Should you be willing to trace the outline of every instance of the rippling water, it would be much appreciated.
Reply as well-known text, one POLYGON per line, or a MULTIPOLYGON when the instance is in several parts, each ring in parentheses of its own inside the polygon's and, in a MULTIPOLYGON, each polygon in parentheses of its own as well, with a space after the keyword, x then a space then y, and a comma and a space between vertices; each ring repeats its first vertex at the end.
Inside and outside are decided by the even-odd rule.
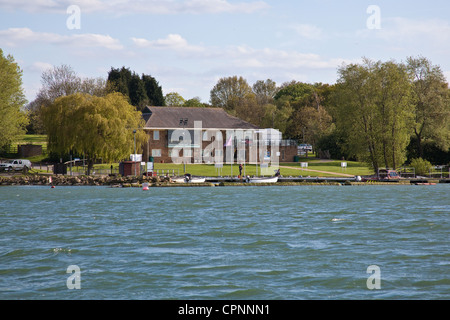
POLYGON ((0 299, 290 299, 450 299, 450 257, 449 244, 450 218, 449 184, 431 186, 344 186, 151 188, 148 192, 138 188, 64 187, 13 186, 0 188, 0 299), (368 290, 367 281, 371 275, 366 269, 371 265, 379 266, 381 289, 368 290), (71 275, 66 269, 71 265, 79 266, 81 289, 69 289, 66 282, 71 275))

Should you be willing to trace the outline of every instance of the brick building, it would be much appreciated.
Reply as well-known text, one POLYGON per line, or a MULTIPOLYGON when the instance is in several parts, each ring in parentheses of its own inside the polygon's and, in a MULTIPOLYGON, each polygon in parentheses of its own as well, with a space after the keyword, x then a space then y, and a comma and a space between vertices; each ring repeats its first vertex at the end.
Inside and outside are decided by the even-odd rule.
MULTIPOLYGON (((262 131, 260 128, 241 119, 231 116, 221 108, 176 107, 162 107, 154 106, 146 107, 143 112, 143 117, 146 122, 144 129, 148 135, 148 144, 143 146, 143 161, 147 161, 152 157, 155 163, 172 163, 172 153, 175 147, 179 153, 180 141, 183 141, 185 133, 191 138, 187 140, 189 152, 182 150, 179 154, 184 157, 190 158, 188 162, 193 163, 207 162, 200 154, 200 158, 197 152, 204 152, 215 138, 204 140, 204 132, 209 130, 222 133, 222 138, 223 154, 221 154, 225 163, 225 158, 227 133, 231 131, 245 133, 242 138, 233 136, 235 145, 237 145, 237 138, 244 144, 245 148, 244 156, 246 163, 251 163, 250 150, 254 142, 250 136, 262 131), (181 132, 183 132, 183 136, 177 139, 181 132)), ((287 161, 292 162, 294 157, 297 153, 297 148, 290 144, 288 145, 281 141, 279 149, 279 161, 287 161)), ((237 161, 238 157, 236 148, 233 155, 234 161, 237 161)), ((267 150, 270 152, 270 142, 267 150)), ((211 154, 212 157, 216 156, 211 154)))

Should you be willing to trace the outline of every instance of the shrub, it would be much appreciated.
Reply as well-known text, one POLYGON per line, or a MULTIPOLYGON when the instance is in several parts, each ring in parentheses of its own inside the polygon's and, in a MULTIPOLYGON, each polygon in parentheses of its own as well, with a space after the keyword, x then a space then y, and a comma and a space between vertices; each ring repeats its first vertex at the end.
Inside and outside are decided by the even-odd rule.
POLYGON ((430 171, 432 168, 432 166, 430 162, 421 158, 414 158, 416 159, 412 159, 411 164, 412 167, 414 167, 416 176, 417 175, 427 175, 430 171))

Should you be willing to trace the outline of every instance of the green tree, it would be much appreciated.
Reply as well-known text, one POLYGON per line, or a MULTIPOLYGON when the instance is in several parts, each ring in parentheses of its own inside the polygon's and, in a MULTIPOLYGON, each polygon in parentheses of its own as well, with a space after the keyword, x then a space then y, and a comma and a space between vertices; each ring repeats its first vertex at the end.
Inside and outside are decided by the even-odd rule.
POLYGON ((373 75, 375 78, 373 90, 375 91, 375 104, 380 117, 380 135, 384 164, 386 168, 390 167, 395 168, 405 162, 406 158, 406 148, 409 142, 411 134, 410 129, 412 118, 413 107, 410 100, 411 88, 409 78, 405 65, 389 61, 384 63, 378 62, 374 65, 373 75))
POLYGON ((423 57, 416 58, 410 57, 407 60, 407 66, 412 78, 413 98, 413 102, 415 107, 414 114, 413 130, 416 138, 417 148, 417 153, 420 158, 424 158, 423 146, 423 142, 429 140, 434 142, 445 151, 449 151, 450 143, 450 92, 445 78, 439 66, 435 66, 427 59, 423 57))
POLYGON ((410 89, 408 74, 404 65, 395 63, 391 61, 383 63, 365 59, 361 65, 353 64, 339 68, 339 77, 335 93, 335 104, 334 114, 336 118, 336 126, 345 142, 343 145, 345 153, 367 161, 376 171, 383 166, 394 168, 402 164, 406 159, 406 149, 410 136, 409 125, 412 114, 412 106, 410 102, 410 89))
POLYGON ((144 84, 140 77, 137 74, 133 73, 130 80, 128 84, 130 104, 136 107, 137 110, 142 111, 149 103, 149 98, 148 98, 144 84))
POLYGON ((111 69, 108 73, 107 81, 110 83, 110 87, 112 91, 118 92, 123 94, 124 96, 129 97, 129 84, 131 81, 132 73, 130 69, 128 68, 123 67, 121 68, 111 68, 111 69))
POLYGON ((188 107, 203 107, 207 106, 203 103, 201 101, 200 97, 196 97, 189 99, 184 102, 183 106, 188 107))
POLYGON ((290 122, 284 125, 285 128, 284 135, 301 140, 306 143, 314 144, 324 135, 329 133, 332 127, 332 119, 326 107, 329 103, 330 86, 319 83, 311 84, 294 81, 284 83, 274 96, 276 104, 279 110, 283 108, 285 112, 292 111, 289 116, 290 122))
POLYGON ((279 100, 284 97, 288 101, 295 106, 303 106, 313 93, 314 91, 314 87, 313 85, 293 80, 294 81, 283 83, 282 85, 275 95, 274 98, 275 100, 279 100))
POLYGON ((292 116, 293 110, 289 102, 281 105, 267 104, 263 106, 264 114, 260 127, 265 128, 271 128, 278 129, 284 137, 292 122, 292 116))
POLYGON ((273 104, 275 95, 276 95, 278 91, 278 86, 277 88, 276 82, 270 79, 264 80, 266 81, 260 80, 257 81, 253 84, 252 89, 253 93, 255 94, 258 105, 262 105, 273 104))
POLYGON ((165 105, 164 98, 161 87, 154 77, 143 74, 140 76, 128 68, 122 67, 121 69, 113 68, 108 72, 107 82, 111 92, 118 92, 129 98, 129 102, 138 110, 142 111, 146 105, 163 106, 165 105))
POLYGON ((371 91, 372 81, 370 70, 370 66, 366 60, 364 65, 352 64, 340 68, 338 71, 339 76, 334 97, 336 125, 340 135, 344 141, 342 147, 344 152, 359 159, 367 161, 374 169, 376 173, 380 167, 380 160, 378 144, 378 131, 379 119, 376 114, 376 110, 373 106, 373 92, 371 91))
POLYGON ((117 161, 128 157, 134 150, 134 137, 133 130, 137 130, 136 138, 138 150, 145 141, 146 135, 141 129, 144 124, 141 113, 128 103, 126 97, 119 93, 112 93, 102 97, 93 96, 86 94, 77 93, 72 95, 60 97, 48 106, 43 107, 43 120, 48 136, 48 145, 49 151, 62 156, 69 153, 85 155, 88 160, 88 173, 89 175, 94 163, 100 158, 107 162, 117 161))
POLYGON ((250 96, 254 95, 251 88, 245 79, 241 77, 233 76, 231 77, 221 78, 210 92, 210 101, 213 106, 220 107, 232 114, 236 115, 236 108, 246 99, 250 96))
POLYGON ((149 102, 150 105, 157 106, 165 106, 165 103, 162 88, 159 84, 157 80, 153 77, 152 76, 143 74, 141 78, 144 84, 144 86, 149 102))
POLYGON ((301 133, 301 139, 304 143, 308 143, 316 146, 317 142, 324 136, 330 134, 333 128, 332 123, 333 125, 332 118, 322 105, 320 105, 317 107, 306 106, 296 111, 293 115, 293 126, 295 129, 296 135, 298 138, 301 133))
POLYGON ((17 137, 17 136, 25 133, 25 127, 28 123, 28 119, 22 109, 26 102, 25 96, 23 91, 22 82, 22 71, 11 55, 5 57, 2 50, 0 48, 0 131, 0 148, 10 145, 17 137))
POLYGON ((164 100, 165 98, 165 105, 170 106, 182 106, 185 104, 185 100, 181 95, 176 92, 171 92, 167 94, 166 93, 164 100))

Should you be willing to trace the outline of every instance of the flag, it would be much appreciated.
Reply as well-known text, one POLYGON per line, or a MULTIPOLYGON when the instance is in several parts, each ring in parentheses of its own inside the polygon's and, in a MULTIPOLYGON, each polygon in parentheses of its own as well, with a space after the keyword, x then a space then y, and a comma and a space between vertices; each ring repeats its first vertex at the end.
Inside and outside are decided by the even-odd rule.
POLYGON ((223 146, 227 147, 232 146, 232 136, 231 134, 227 141, 225 145, 223 146))

